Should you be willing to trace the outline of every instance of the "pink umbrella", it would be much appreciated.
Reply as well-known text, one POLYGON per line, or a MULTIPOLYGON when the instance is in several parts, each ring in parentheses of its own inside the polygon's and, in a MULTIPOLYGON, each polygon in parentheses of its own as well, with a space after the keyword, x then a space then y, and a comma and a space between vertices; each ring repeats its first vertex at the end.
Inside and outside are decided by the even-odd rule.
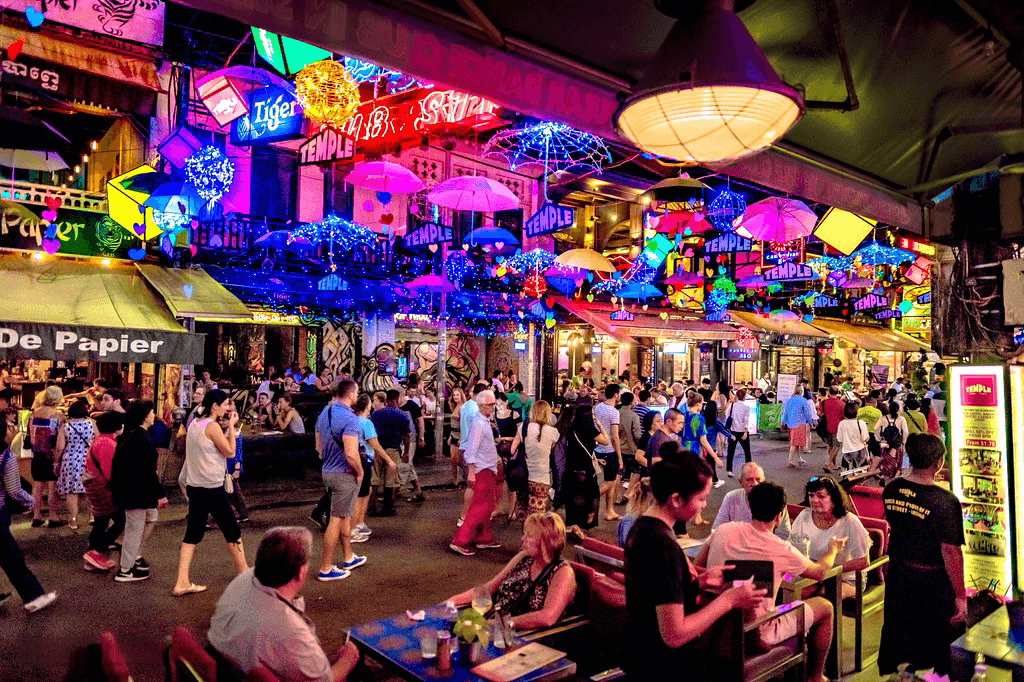
POLYGON ((416 278, 405 285, 407 289, 426 289, 432 292, 436 292, 449 293, 455 290, 455 286, 446 278, 442 276, 434 274, 428 274, 416 278))
POLYGON ((801 201, 777 197, 771 197, 748 206, 739 227, 755 239, 777 243, 786 243, 811 234, 818 220, 816 215, 801 201))
POLYGON ((699 286, 703 286, 703 277, 697 274, 680 270, 664 280, 664 283, 678 289, 699 286))
POLYGON ((798 315, 791 311, 778 309, 780 310, 774 310, 769 313, 771 317, 776 319, 783 320, 795 320, 800 319, 798 315))
POLYGON ((764 288, 768 286, 768 282, 760 275, 753 275, 751 276, 745 277, 736 282, 737 287, 744 288, 764 288))
POLYGON ((877 284, 876 280, 869 278, 854 278, 845 283, 842 288, 847 289, 874 288, 877 284))
POLYGON ((476 176, 461 176, 446 180, 429 192, 427 198, 430 203, 454 210, 488 212, 513 210, 519 207, 519 200, 505 185, 487 178, 476 176))
POLYGON ((346 182, 363 189, 401 194, 409 194, 421 191, 425 186, 421 179, 404 167, 395 163, 383 161, 359 163, 346 178, 346 182))

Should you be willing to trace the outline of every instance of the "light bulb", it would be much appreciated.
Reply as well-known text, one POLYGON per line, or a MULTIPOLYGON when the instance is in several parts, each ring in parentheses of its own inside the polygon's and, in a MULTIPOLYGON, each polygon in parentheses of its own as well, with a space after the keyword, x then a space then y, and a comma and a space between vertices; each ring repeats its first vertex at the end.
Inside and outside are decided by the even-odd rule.
POLYGON ((81 170, 79 165, 75 165, 73 170, 75 174, 79 173, 80 171, 81 170))
POLYGON ((42 252, 38 252, 38 251, 33 253, 32 258, 37 261, 41 261, 43 257, 43 256, 42 252))
POLYGON ((97 150, 98 146, 98 145, 97 141, 93 140, 92 142, 91 140, 90 147, 92 151, 93 151, 97 150))
POLYGON ((88 163, 89 161, 89 157, 87 154, 83 154, 82 158, 82 162, 84 163, 88 163))

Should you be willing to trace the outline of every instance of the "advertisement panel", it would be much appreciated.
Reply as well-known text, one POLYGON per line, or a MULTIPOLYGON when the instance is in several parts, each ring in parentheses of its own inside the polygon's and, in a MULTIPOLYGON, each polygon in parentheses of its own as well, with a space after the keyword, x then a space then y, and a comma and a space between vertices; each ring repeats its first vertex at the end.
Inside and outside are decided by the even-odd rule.
POLYGON ((1011 432, 1013 436, 1013 466, 1012 470, 1013 514, 1011 520, 1013 527, 1013 556, 1015 564, 1015 586, 1018 591, 1024 589, 1024 562, 1017 555, 1024 542, 1024 528, 1020 521, 1020 515, 1024 510, 1024 487, 1022 487, 1022 476, 1024 476, 1024 366, 1014 365, 1009 368, 1009 382, 1011 409, 1011 432))
POLYGON ((990 589, 1000 595, 1008 595, 1012 576, 1012 554, 1009 527, 1009 498, 1010 488, 1004 379, 1005 369, 1001 366, 965 366, 953 366, 950 399, 952 474, 953 492, 961 501, 966 542, 964 550, 965 582, 968 589, 990 589))

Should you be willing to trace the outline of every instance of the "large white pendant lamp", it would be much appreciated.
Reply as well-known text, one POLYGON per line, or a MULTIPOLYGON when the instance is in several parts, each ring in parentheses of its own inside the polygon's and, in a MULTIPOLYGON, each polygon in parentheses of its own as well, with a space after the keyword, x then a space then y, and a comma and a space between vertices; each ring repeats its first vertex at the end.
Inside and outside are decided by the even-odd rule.
POLYGON ((805 109, 803 94, 782 81, 733 9, 733 0, 709 0, 694 13, 682 17, 672 29, 650 66, 616 114, 616 126, 620 134, 645 151, 662 156, 696 164, 713 164, 737 159, 764 149, 780 138, 799 120, 805 109))

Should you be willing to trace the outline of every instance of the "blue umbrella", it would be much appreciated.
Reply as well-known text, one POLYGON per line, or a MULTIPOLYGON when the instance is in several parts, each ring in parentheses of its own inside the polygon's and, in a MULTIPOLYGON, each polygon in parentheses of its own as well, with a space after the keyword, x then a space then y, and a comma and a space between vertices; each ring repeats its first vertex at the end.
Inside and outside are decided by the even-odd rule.
POLYGON ((199 209, 206 203, 189 184, 181 182, 169 182, 161 185, 153 191, 143 205, 151 208, 155 211, 179 213, 191 215, 198 215, 199 209))
POLYGON ((621 298, 633 298, 642 300, 646 300, 650 297, 662 297, 663 293, 654 285, 635 282, 631 282, 620 288, 615 295, 621 298))
POLYGON ((509 231, 502 228, 492 227, 482 227, 469 232, 462 242, 466 244, 485 245, 492 245, 497 243, 501 243, 505 245, 519 245, 519 239, 509 231))

